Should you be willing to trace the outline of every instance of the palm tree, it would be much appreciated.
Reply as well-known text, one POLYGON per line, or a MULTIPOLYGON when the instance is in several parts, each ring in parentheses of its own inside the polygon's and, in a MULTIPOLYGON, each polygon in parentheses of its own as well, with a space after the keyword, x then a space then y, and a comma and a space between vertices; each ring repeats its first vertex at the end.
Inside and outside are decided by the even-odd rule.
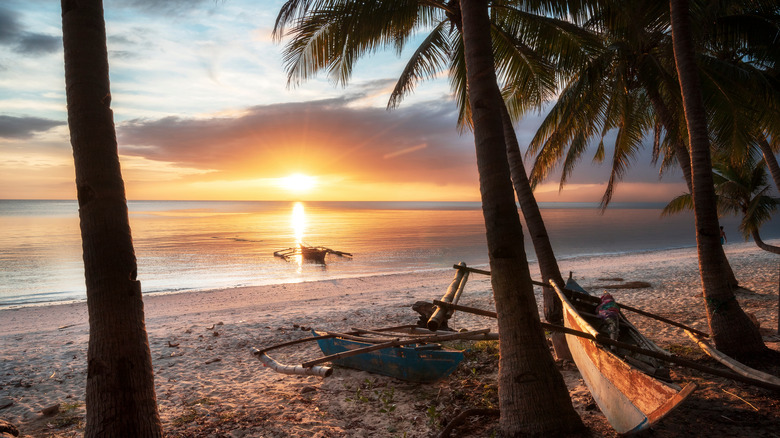
MULTIPOLYGON (((460 19, 459 1, 411 0, 379 3, 368 2, 358 8, 350 1, 316 1, 290 0, 283 7, 277 19, 275 34, 278 39, 284 35, 286 24, 293 23, 292 38, 285 51, 289 83, 296 83, 325 68, 334 83, 346 84, 351 73, 353 62, 363 54, 391 44, 399 50, 416 28, 430 28, 428 35, 414 52, 402 73, 389 99, 388 108, 396 107, 419 81, 435 76, 438 71, 447 70, 459 110, 459 127, 471 126, 460 19)), ((586 53, 598 45, 594 37, 568 21, 520 9, 509 2, 493 9, 490 29, 493 35, 493 50, 500 82, 504 84, 504 95, 507 101, 503 122, 514 187, 533 243, 544 284, 552 279, 562 286, 563 280, 537 203, 527 177, 511 119, 518 118, 529 108, 538 106, 555 95, 556 76, 561 77, 571 66, 582 62, 586 53)), ((544 287, 544 314, 549 322, 562 324, 562 306, 552 290, 544 287)), ((576 2, 560 5, 537 6, 541 12, 561 16, 578 11, 576 2)), ((570 357, 563 335, 553 334, 555 353, 560 357, 570 357)))
MULTIPOLYGON (((416 1, 374 2, 332 1, 310 2, 291 0, 280 11, 275 30, 277 37, 282 37, 285 23, 294 23, 293 36, 285 51, 289 80, 294 83, 321 69, 327 69, 334 83, 347 83, 353 63, 359 56, 390 43, 400 50, 415 29, 426 27, 432 29, 409 62, 391 97, 390 106, 395 106, 420 78, 431 76, 449 62, 452 81, 464 121, 468 121, 471 92, 467 94, 464 43, 460 35, 460 9, 458 1, 416 1)), ((522 258, 513 257, 512 262, 518 264, 511 273, 501 269, 493 273, 493 285, 501 290, 497 295, 497 306, 512 314, 521 315, 535 309, 532 292, 529 299, 507 298, 506 284, 518 285, 515 276, 527 274, 527 262, 522 248, 522 232, 513 200, 494 211, 491 200, 483 199, 489 236, 497 236, 495 229, 517 225, 517 229, 506 228, 510 233, 519 232, 519 239, 508 239, 522 254, 522 258)), ((513 35, 490 23, 485 29, 500 35, 502 44, 488 45, 488 52, 504 50, 503 62, 497 63, 499 71, 517 71, 525 66, 535 71, 533 76, 544 82, 543 73, 551 75, 553 70, 537 56, 529 62, 529 48, 513 35)), ((549 388, 556 394, 545 407, 563 414, 563 428, 574 430, 581 428, 581 422, 572 409, 565 386, 554 385, 549 388)), ((515 384, 503 391, 502 423, 518 425, 519 409, 532 406, 516 402, 525 396, 511 389, 515 384)), ((562 279, 547 239, 548 253, 553 265, 539 257, 545 278, 554 278, 562 285, 562 279)), ((532 193, 526 181, 526 193, 538 213, 536 217, 528 221, 529 227, 541 225, 542 232, 531 232, 535 239, 546 234, 532 193)), ((510 133, 507 137, 516 141, 506 107, 501 104, 502 110, 497 114, 502 130, 510 133)), ((512 335, 511 340, 502 341, 503 357, 516 359, 519 351, 512 335)), ((532 350, 552 361, 546 348, 538 351, 534 332, 527 332, 522 339, 522 343, 530 343, 532 350)), ((502 381, 512 384, 520 371, 507 365, 504 369, 502 381)), ((535 418, 523 417, 539 427, 560 429, 562 424, 548 422, 542 424, 535 418)), ((543 374, 552 374, 548 382, 558 382, 559 373, 555 372, 551 362, 543 374)), ((514 178, 517 185, 526 178, 521 162, 514 168, 523 173, 514 178)), ((497 89, 495 64, 490 56, 494 85, 497 89)), ((503 166, 507 166, 507 146, 503 145, 503 166)), ((529 396, 538 397, 542 394, 528 387, 529 396)), ((524 289, 514 288, 514 293, 525 294, 524 289)), ((537 87, 537 94, 546 92, 543 87, 537 87)), ((522 106, 519 100, 515 100, 514 109, 522 106)), ((524 213, 527 207, 519 193, 524 213)), ((516 330, 507 330, 507 337, 516 330)), ((488 171, 480 166, 480 172, 488 171)), ((510 324, 505 317, 504 324, 510 324)))
POLYGON ((102 0, 62 0, 63 37, 68 120, 75 164, 89 319, 88 370, 86 388, 86 436, 160 437, 162 433, 154 389, 154 377, 144 320, 140 282, 136 280, 137 267, 132 242, 123 182, 119 164, 110 93, 105 27, 102 0))
POLYGON ((461 0, 463 36, 469 100, 473 122, 483 210, 486 226, 492 285, 498 316, 499 331, 501 335, 499 371, 499 397, 501 410, 500 429, 505 436, 534 435, 560 435, 582 431, 583 426, 570 404, 567 390, 560 374, 548 371, 555 367, 547 349, 533 297, 533 288, 523 247, 522 229, 515 204, 506 152, 502 115, 504 106, 495 74, 491 35, 486 30, 490 28, 487 0, 461 0), (560 406, 570 408, 559 411, 560 406))
MULTIPOLYGON (((690 192, 692 184, 686 127, 675 69, 669 27, 668 12, 663 3, 636 1, 632 2, 604 2, 584 26, 603 38, 603 46, 568 82, 528 148, 528 155, 537 154, 531 174, 532 186, 537 184, 562 162, 561 188, 593 140, 599 140, 593 160, 605 160, 604 137, 610 131, 617 132, 612 160, 612 171, 602 201, 602 208, 606 208, 618 183, 626 172, 648 133, 654 131, 654 160, 663 155, 661 172, 676 162, 680 167, 690 192)), ((757 138, 754 133, 777 132, 778 108, 780 97, 765 66, 771 64, 758 48, 766 46, 780 34, 776 13, 754 10, 728 1, 730 8, 722 6, 697 9, 697 30, 707 35, 707 51, 700 56, 702 77, 714 145, 740 156, 757 138)), ((722 272, 731 288, 737 290, 739 284, 724 253, 722 253, 722 272)))
POLYGON ((752 354, 766 350, 758 330, 742 310, 728 286, 721 281, 720 267, 721 263, 718 221, 711 160, 709 137, 706 116, 696 62, 691 20, 688 0, 670 0, 670 13, 675 62, 678 74, 689 138, 693 184, 693 200, 700 271, 710 331, 717 348, 730 355, 752 354))
MULTIPOLYGON (((773 213, 780 204, 780 199, 768 195, 771 189, 768 183, 768 177, 764 160, 757 160, 754 154, 749 154, 740 162, 735 162, 721 155, 713 166, 713 178, 719 215, 723 216, 732 214, 741 215, 742 219, 738 228, 745 239, 752 237, 757 246, 762 249, 780 255, 780 247, 768 245, 761 239, 759 230, 762 225, 771 219, 773 213)), ((694 208, 691 193, 686 193, 675 198, 665 207, 662 214, 667 215, 694 208)))

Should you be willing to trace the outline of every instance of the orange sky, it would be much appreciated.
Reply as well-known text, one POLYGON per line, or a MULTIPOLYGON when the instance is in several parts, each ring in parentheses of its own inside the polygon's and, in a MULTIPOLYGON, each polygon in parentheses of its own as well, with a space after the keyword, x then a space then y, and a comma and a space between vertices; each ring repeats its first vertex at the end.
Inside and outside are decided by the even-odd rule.
MULTIPOLYGON (((343 200, 479 201, 479 193, 472 133, 458 134, 455 108, 445 70, 416 87, 396 110, 384 109, 395 82, 416 47, 413 42, 400 55, 390 48, 358 61, 348 87, 336 87, 321 75, 295 87, 287 87, 281 45, 271 39, 271 30, 282 0, 270 0, 261 6, 247 0, 224 2, 167 1, 162 15, 157 1, 111 3, 105 10, 108 41, 112 102, 128 199, 343 200), (310 191, 290 191, 279 184, 280 180, 296 172, 317 178, 310 191)), ((60 6, 58 2, 14 2, 0 7, 0 20, 3 24, 0 52, 0 199, 75 199, 73 159, 69 139, 65 101, 60 6)), ((617 190, 615 201, 667 201, 685 190, 678 171, 658 180, 657 167, 649 165, 650 140, 617 190)), ((539 201, 599 202, 610 173, 608 165, 591 165, 587 156, 578 165, 565 190, 559 194, 556 176, 536 190, 539 201)), ((520 146, 527 145, 540 122, 540 115, 530 115, 516 127, 520 146)))

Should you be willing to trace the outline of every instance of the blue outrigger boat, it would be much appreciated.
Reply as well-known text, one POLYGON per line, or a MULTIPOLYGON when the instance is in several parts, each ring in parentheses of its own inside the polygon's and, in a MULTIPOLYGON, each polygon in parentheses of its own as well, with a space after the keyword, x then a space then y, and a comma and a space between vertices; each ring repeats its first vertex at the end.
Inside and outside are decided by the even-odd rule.
POLYGON ((439 342, 458 339, 496 339, 495 334, 491 334, 489 329, 461 332, 431 332, 412 325, 372 330, 356 329, 347 333, 322 332, 312 331, 315 336, 291 341, 262 349, 252 349, 252 353, 266 366, 280 373, 299 375, 311 375, 326 377, 332 374, 332 367, 320 365, 328 362, 336 365, 388 376, 411 382, 422 383, 435 382, 448 376, 455 370, 464 357, 463 352, 442 347, 439 342), (309 341, 317 341, 325 356, 296 365, 281 364, 269 356, 266 352, 309 341))
MULTIPOLYGON (((464 356, 462 351, 446 349, 437 343, 424 343, 418 344, 388 347, 355 355, 338 358, 334 358, 331 362, 336 365, 388 376, 407 381, 421 383, 428 383, 437 381, 451 374, 462 360, 464 356)), ((359 349, 364 349, 376 344, 340 337, 322 337, 325 333, 314 332, 318 337, 317 342, 324 355, 331 356, 359 349)))

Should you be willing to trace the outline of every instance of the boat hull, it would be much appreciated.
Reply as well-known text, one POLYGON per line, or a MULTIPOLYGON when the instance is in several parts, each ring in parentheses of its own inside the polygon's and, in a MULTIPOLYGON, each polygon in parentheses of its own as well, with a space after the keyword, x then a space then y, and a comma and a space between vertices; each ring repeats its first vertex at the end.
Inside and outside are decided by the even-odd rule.
MULTIPOLYGON (((439 349, 435 349, 430 345, 392 347, 338 359, 331 361, 336 365, 388 376, 411 382, 428 383, 437 381, 451 374, 463 359, 463 353, 459 351, 439 349)), ((372 344, 338 338, 317 339, 320 348, 325 355, 331 355, 372 345, 372 344)))
MULTIPOLYGON (((695 389, 695 385, 689 385, 682 390, 648 375, 629 364, 609 350, 590 340, 567 334, 567 341, 574 360, 595 401, 613 428, 621 434, 632 434, 648 428, 668 413, 681 402, 695 389)), ((563 302, 565 327, 594 334, 595 329, 583 318, 565 296, 559 294, 563 302)))

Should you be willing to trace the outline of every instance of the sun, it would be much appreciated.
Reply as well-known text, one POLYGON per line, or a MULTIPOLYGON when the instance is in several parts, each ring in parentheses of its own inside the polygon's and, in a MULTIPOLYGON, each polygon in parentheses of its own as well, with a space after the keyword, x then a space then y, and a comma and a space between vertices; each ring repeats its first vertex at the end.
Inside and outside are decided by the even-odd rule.
POLYGON ((317 177, 296 173, 279 179, 279 185, 283 188, 289 191, 298 193, 307 192, 314 188, 317 184, 317 177))

